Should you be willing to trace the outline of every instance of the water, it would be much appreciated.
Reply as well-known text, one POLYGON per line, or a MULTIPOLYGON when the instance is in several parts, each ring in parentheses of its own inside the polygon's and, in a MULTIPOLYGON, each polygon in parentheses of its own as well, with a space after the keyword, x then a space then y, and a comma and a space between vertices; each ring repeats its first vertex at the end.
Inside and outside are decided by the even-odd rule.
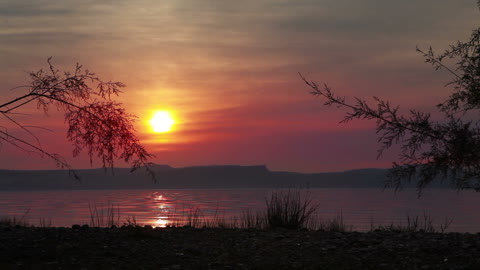
MULTIPOLYGON (((228 220, 235 216, 239 217, 244 210, 261 211, 265 209, 265 199, 272 190, 268 189, 168 189, 164 190, 88 190, 66 191, 30 191, 0 192, 0 216, 21 217, 26 214, 27 222, 36 225, 49 220, 53 226, 70 226, 74 224, 90 224, 91 212, 96 206, 97 210, 114 206, 115 214, 121 217, 117 220, 121 224, 134 217, 137 223, 161 226, 187 216, 196 209, 200 209, 203 218, 221 217, 228 220)), ((317 214, 324 220, 333 218, 341 213, 346 223, 360 231, 369 229, 371 224, 382 225, 394 223, 406 225, 406 215, 421 216, 426 213, 433 219, 435 224, 440 225, 447 218, 454 220, 447 231, 480 232, 480 218, 477 207, 480 203, 480 194, 473 192, 458 193, 447 189, 428 189, 419 200, 415 189, 407 189, 395 194, 391 191, 382 192, 378 189, 364 189, 330 188, 328 189, 309 189, 315 204, 319 206, 317 214)))

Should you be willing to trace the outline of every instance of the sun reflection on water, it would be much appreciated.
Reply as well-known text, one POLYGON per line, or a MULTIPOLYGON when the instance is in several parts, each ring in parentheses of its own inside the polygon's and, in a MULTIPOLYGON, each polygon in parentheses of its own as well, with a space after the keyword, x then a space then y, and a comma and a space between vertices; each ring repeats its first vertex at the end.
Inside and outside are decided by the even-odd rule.
POLYGON ((172 210, 173 208, 171 204, 171 200, 167 197, 162 194, 158 194, 156 191, 153 198, 154 202, 154 208, 156 213, 156 217, 150 222, 153 227, 163 227, 161 228, 167 227, 167 226, 172 224, 172 210))
POLYGON ((153 227, 158 227, 163 228, 167 227, 171 223, 168 219, 167 217, 158 217, 158 218, 153 225, 153 227))

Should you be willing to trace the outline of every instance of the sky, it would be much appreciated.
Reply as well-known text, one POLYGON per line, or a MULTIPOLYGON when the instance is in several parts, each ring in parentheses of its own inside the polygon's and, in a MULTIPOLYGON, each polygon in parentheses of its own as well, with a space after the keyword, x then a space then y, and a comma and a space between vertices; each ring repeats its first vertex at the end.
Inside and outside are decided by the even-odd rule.
MULTIPOLYGON (((28 84, 27 72, 47 67, 47 58, 51 56, 56 67, 63 70, 72 70, 76 63, 80 63, 103 79, 124 82, 127 86, 117 100, 131 113, 138 117, 136 124, 137 135, 148 151, 155 155, 151 162, 177 167, 216 164, 265 165, 272 170, 307 172, 339 171, 362 168, 389 168, 399 153, 395 147, 377 159, 378 146, 374 122, 358 121, 340 124, 346 110, 324 106, 322 100, 311 95, 298 73, 320 84, 327 83, 334 91, 350 100, 355 96, 370 100, 373 95, 391 101, 405 111, 412 108, 433 112, 435 104, 447 97, 451 89, 443 86, 452 79, 446 72, 433 70, 415 49, 432 47, 440 53, 458 40, 466 40, 473 29, 480 26, 480 13, 474 0, 248 0, 238 1, 216 0, 108 0, 104 1, 42 0, 0 0, 0 103, 24 94, 25 89, 11 89, 16 86, 28 84), (148 121, 156 110, 169 110, 176 122, 170 133, 152 133, 148 121)), ((100 167, 98 162, 90 164, 86 154, 73 159, 71 144, 65 139, 66 129, 61 113, 53 109, 46 115, 32 107, 24 107, 26 115, 15 116, 23 125, 44 127, 32 129, 45 150, 63 155, 74 168, 100 167)), ((0 146, 0 169, 53 169, 57 165, 52 161, 4 144, 0 146)), ((3 118, 0 125, 13 134, 21 133, 3 118)), ((118 166, 127 166, 119 161, 118 166)))

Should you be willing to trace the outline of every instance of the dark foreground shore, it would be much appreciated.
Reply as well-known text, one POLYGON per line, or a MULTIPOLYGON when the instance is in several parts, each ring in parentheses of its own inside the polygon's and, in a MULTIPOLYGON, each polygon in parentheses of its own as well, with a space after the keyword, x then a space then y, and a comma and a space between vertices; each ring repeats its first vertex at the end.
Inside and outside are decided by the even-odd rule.
POLYGON ((69 228, 0 227, 0 269, 173 269, 342 269, 480 269, 480 234, 467 234, 453 233, 443 234, 382 231, 362 233, 356 232, 289 231, 285 230, 266 231, 239 229, 147 228, 139 227, 111 228, 113 229, 80 227, 69 228))

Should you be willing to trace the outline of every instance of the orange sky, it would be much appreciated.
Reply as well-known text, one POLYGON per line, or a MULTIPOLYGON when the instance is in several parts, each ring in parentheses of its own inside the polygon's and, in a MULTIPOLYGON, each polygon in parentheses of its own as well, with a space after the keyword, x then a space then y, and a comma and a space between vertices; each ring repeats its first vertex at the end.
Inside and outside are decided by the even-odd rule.
MULTIPOLYGON (((127 86, 118 101, 139 118, 137 125, 138 135, 149 150, 157 156, 152 162, 180 166, 217 164, 266 165, 271 169, 307 172, 334 171, 368 167, 389 167, 397 152, 393 150, 380 159, 376 159, 377 146, 373 123, 359 122, 340 124, 344 111, 322 106, 322 101, 311 96, 299 77, 298 72, 320 83, 326 82, 342 95, 364 97, 379 96, 402 106, 430 110, 450 92, 442 86, 450 79, 446 73, 436 72, 415 51, 415 45, 425 48, 431 45, 441 51, 456 40, 465 40, 478 24, 480 14, 474 1, 460 0, 389 1, 381 0, 296 0, 197 1, 193 0, 165 1, 60 1, 7 0, 0 3, 0 59, 1 102, 22 94, 9 89, 27 82, 26 72, 46 66, 46 59, 51 55, 58 68, 71 70, 77 61, 104 79, 124 82, 127 86), (154 110, 170 110, 177 122, 171 133, 151 134, 146 123, 154 110)), ((85 168, 90 166, 86 157, 72 158, 70 145, 64 138, 66 129, 60 116, 53 111, 49 118, 37 113, 19 118, 26 125, 42 126, 51 130, 35 130, 45 150, 64 155, 74 167, 85 168)), ((55 168, 55 163, 2 144, 0 155, 0 169, 42 169, 55 168)), ((18 131, 2 122, 12 132, 18 131)))

